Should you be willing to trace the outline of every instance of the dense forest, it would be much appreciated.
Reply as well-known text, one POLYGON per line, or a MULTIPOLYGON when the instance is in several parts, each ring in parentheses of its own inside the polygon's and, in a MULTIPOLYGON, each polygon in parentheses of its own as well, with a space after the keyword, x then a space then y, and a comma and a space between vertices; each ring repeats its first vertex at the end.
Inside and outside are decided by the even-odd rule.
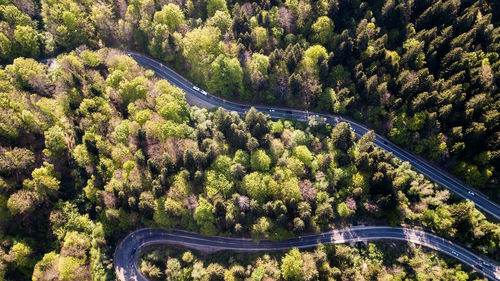
POLYGON ((0 0, 0 61, 11 62, 16 56, 37 57, 51 56, 84 45, 93 48, 109 46, 138 50, 168 63, 214 94, 247 102, 280 105, 348 115, 389 136, 391 140, 438 164, 499 201, 500 187, 500 133, 499 129, 500 17, 494 11, 500 7, 496 1, 476 0, 413 1, 405 0, 375 1, 318 0, 261 0, 252 2, 217 0, 192 1, 172 0, 95 1, 51 0, 0 0))
POLYGON ((244 117, 221 109, 208 110, 188 106, 182 91, 163 80, 157 79, 152 71, 142 69, 132 58, 115 49, 101 49, 97 51, 79 50, 58 57, 49 67, 32 59, 18 58, 0 71, 1 112, 0 199, 2 230, 0 251, 2 276, 7 280, 29 279, 42 280, 105 280, 113 279, 112 256, 116 243, 132 230, 142 227, 180 228, 208 235, 250 236, 254 239, 284 239, 305 233, 335 228, 362 221, 371 224, 418 226, 473 248, 497 260, 500 241, 500 225, 490 221, 469 202, 465 201, 432 183, 403 163, 373 145, 373 131, 356 140, 348 124, 341 123, 334 127, 316 122, 301 123, 290 120, 268 120, 267 116, 251 108, 244 117))
MULTIPOLYGON (((357 139, 345 122, 334 127, 316 122, 300 123, 293 120, 271 120, 253 108, 243 116, 220 109, 208 110, 188 106, 181 90, 160 79, 114 47, 146 53, 169 64, 197 84, 221 97, 253 103, 272 104, 348 115, 386 135, 395 142, 451 171, 500 202, 500 93, 500 29, 499 4, 494 1, 450 0, 428 1, 264 0, 252 2, 216 0, 192 1, 139 0, 93 1, 52 0, 0 0, 0 109, 0 280, 114 280, 112 257, 117 242, 129 232, 140 227, 180 228, 208 235, 239 236, 277 240, 360 222, 419 227, 467 246, 494 259, 499 260, 500 224, 490 221, 472 205, 440 187, 373 145, 373 132, 357 139), (44 64, 34 60, 58 56, 44 64)), ((382 245, 357 250, 335 245, 306 252, 276 253, 270 258, 263 255, 237 264, 258 268, 267 281, 281 274, 287 256, 300 257, 304 264, 323 266, 336 278, 347 280, 357 279, 347 268, 361 268, 360 260, 365 260, 370 272, 362 278, 382 279, 389 274, 399 281, 398 272, 411 279, 469 279, 460 267, 449 266, 434 255, 410 249, 393 259, 380 259, 382 245), (409 268, 430 265, 417 273, 409 268)), ((156 263, 165 279, 166 253, 156 253, 162 260, 146 256, 145 262, 156 263)), ((192 259, 171 255, 178 260, 170 266, 204 267, 192 259)), ((244 268, 244 278, 251 277, 249 270, 244 268)), ((221 265, 211 268, 220 272, 221 265)))
POLYGON ((285 253, 257 254, 236 254, 220 253, 209 256, 202 256, 190 251, 166 250, 155 250, 141 256, 140 265, 140 271, 152 281, 175 280, 221 280, 228 281, 251 280, 303 280, 307 281, 320 280, 355 280, 359 281, 370 280, 461 280, 479 280, 476 275, 466 273, 459 264, 454 263, 453 259, 443 259, 434 254, 430 254, 418 248, 407 248, 404 244, 392 243, 388 245, 380 243, 370 243, 366 245, 362 244, 355 248, 343 245, 322 245, 312 250, 299 252, 296 248, 285 253))

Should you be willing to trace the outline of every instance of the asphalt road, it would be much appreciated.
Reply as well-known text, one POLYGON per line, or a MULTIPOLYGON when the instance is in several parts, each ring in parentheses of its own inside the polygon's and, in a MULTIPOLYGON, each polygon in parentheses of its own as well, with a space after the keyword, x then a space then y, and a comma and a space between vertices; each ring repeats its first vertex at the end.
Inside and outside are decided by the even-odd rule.
POLYGON ((250 239, 239 238, 209 237, 194 233, 181 231, 167 231, 159 229, 144 228, 131 233, 122 240, 115 251, 114 266, 118 279, 124 281, 148 281, 139 271, 137 261, 141 251, 145 246, 162 245, 174 245, 207 252, 225 251, 244 252, 252 252, 286 250, 292 248, 311 248, 320 244, 331 243, 338 244, 343 243, 380 240, 401 240, 425 246, 455 258, 487 277, 494 280, 500 280, 494 275, 499 266, 449 241, 432 234, 423 231, 404 228, 356 226, 351 228, 342 229, 316 234, 303 236, 296 238, 279 242, 264 240, 257 244, 250 239))
MULTIPOLYGON (((500 219, 500 206, 494 202, 490 201, 487 197, 455 177, 424 159, 409 152, 396 145, 377 133, 374 144, 384 150, 390 152, 396 157, 403 161, 407 161, 418 171, 428 178, 464 198, 474 202, 476 206, 496 219, 500 219)), ((242 104, 228 101, 210 94, 202 94, 199 90, 195 90, 193 84, 175 71, 158 61, 138 53, 127 53, 141 65, 155 71, 157 75, 184 90, 186 94, 186 100, 189 104, 207 108, 214 107, 222 107, 230 111, 235 111, 243 114, 251 108, 251 105, 242 104)), ((307 121, 309 117, 316 118, 321 118, 326 122, 334 125, 340 122, 346 122, 350 123, 352 129, 357 136, 361 136, 371 130, 362 125, 344 117, 336 115, 322 114, 278 107, 254 106, 258 110, 267 114, 272 118, 281 118, 283 117, 294 118, 301 121, 307 121)))

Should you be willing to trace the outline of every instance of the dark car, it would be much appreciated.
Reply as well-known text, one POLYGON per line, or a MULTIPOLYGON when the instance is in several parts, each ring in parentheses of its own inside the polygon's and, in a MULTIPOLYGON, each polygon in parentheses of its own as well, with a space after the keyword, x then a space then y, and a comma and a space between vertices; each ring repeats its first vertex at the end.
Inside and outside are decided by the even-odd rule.
POLYGON ((485 261, 482 261, 482 264, 486 267, 491 268, 492 266, 492 264, 485 261))

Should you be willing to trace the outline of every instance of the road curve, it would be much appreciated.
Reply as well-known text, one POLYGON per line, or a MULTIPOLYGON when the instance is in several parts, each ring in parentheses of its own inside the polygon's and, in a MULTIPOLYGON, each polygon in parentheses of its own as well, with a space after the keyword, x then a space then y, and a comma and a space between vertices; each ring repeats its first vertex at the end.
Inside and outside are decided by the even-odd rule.
POLYGON ((180 231, 170 231, 146 228, 132 232, 123 239, 115 250, 114 265, 118 280, 124 281, 149 281, 140 272, 138 268, 138 257, 142 249, 147 246, 158 245, 169 245, 180 246, 196 250, 202 250, 206 252, 226 251, 245 252, 252 252, 286 250, 292 248, 311 248, 320 244, 331 243, 336 244, 354 242, 382 240, 401 240, 425 246, 455 258, 487 277, 495 281, 495 272, 499 266, 479 256, 456 244, 432 234, 422 231, 405 228, 356 226, 356 227, 342 229, 309 235, 278 242, 263 240, 257 244, 250 239, 240 238, 228 238, 215 236, 209 237, 190 232, 180 231), (490 263, 485 265, 483 261, 490 263))
MULTIPOLYGON (((496 219, 500 221, 500 206, 490 200, 485 196, 470 186, 424 159, 409 152, 396 145, 377 133, 374 144, 384 150, 390 152, 397 158, 403 161, 407 161, 418 171, 428 178, 464 198, 474 202, 476 206, 496 219)), ((175 71, 158 61, 149 57, 139 53, 129 52, 127 54, 138 62, 142 66, 152 69, 159 77, 167 80, 171 83, 185 91, 186 95, 186 101, 191 105, 195 105, 199 107, 222 107, 230 111, 235 111, 239 113, 244 113, 250 109, 250 105, 232 102, 207 93, 206 95, 195 89, 193 84, 175 71)), ((301 121, 307 121, 309 117, 314 117, 323 118, 324 122, 334 125, 340 122, 348 122, 357 136, 365 135, 370 129, 362 125, 342 116, 326 114, 317 114, 310 112, 278 107, 258 106, 253 106, 258 110, 270 115, 271 118, 280 118, 285 117, 294 118, 301 121)))

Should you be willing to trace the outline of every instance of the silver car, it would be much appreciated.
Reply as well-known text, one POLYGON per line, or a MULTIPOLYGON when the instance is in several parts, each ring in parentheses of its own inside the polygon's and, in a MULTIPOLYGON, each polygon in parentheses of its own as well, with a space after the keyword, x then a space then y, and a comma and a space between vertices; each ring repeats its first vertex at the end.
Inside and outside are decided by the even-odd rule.
POLYGON ((201 93, 206 96, 209 94, 204 90, 201 90, 201 93))
POLYGON ((193 89, 197 91, 200 91, 200 88, 196 86, 193 86, 193 89))

